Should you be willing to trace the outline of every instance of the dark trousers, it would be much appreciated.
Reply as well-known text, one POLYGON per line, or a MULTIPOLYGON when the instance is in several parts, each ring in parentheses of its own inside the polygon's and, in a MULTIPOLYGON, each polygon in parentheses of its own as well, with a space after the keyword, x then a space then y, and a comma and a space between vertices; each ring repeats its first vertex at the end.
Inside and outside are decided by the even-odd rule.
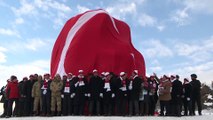
POLYGON ((62 107, 63 109, 62 108, 63 115, 67 116, 65 115, 71 115, 71 101, 70 103, 71 99, 69 94, 66 95, 64 95, 62 107))
POLYGON ((199 95, 195 96, 193 96, 192 99, 192 114, 195 115, 195 103, 197 103, 198 111, 198 112, 200 115, 202 111, 201 100, 201 96, 199 95))
MULTIPOLYGON (((105 100, 104 98, 103 105, 104 103, 103 107, 104 111, 104 115, 112 115, 112 101, 110 100, 105 100)), ((114 110, 113 111, 114 113, 114 110)))
POLYGON ((24 114, 24 113, 25 99, 24 98, 20 98, 19 100, 19 104, 18 107, 19 105, 18 110, 18 114, 19 116, 23 116, 24 114))
POLYGON ((7 115, 8 102, 8 100, 4 100, 3 105, 3 114, 0 116, 3 117, 7 115))
POLYGON ((192 115, 191 102, 192 101, 187 101, 187 99, 185 99, 183 100, 184 106, 184 114, 185 116, 190 115, 192 115))
POLYGON ((80 95, 77 94, 74 98, 74 115, 84 115, 84 110, 86 103, 86 99, 84 95, 85 94, 78 94, 80 95))
POLYGON ((80 103, 75 103, 74 108, 74 115, 83 115, 84 113, 85 102, 78 102, 80 103))
POLYGON ((150 95, 149 98, 149 113, 147 114, 151 115, 154 115, 155 109, 155 100, 154 95, 150 95))
POLYGON ((168 115, 175 116, 181 116, 181 107, 182 101, 181 103, 182 99, 180 98, 174 98, 171 100, 170 107, 170 114, 168 115))
POLYGON ((115 97, 111 99, 111 115, 117 115, 115 114, 116 104, 116 98, 115 97))
POLYGON ((160 100, 160 114, 161 116, 168 115, 169 115, 169 109, 170 111, 169 106, 169 102, 171 101, 164 101, 160 100), (165 111, 166 108, 166 114, 164 113, 165 111))
POLYGON ((139 115, 139 100, 130 100, 129 105, 129 115, 139 115))
POLYGON ((100 115, 100 101, 98 100, 91 100, 89 103, 89 111, 91 115, 100 115))
POLYGON ((118 98, 116 103, 117 105, 116 104, 116 109, 117 115, 118 115, 122 116, 127 115, 127 110, 128 106, 127 108, 128 104, 127 98, 123 97, 122 98, 118 98))
POLYGON ((51 111, 50 113, 50 109, 51 97, 47 95, 42 95, 42 111, 43 115, 50 115, 51 111))
POLYGON ((142 116, 147 115, 148 115, 149 109, 149 96, 148 95, 144 95, 144 100, 143 101, 139 101, 139 103, 140 115, 144 115, 142 116))
POLYGON ((15 115, 18 108, 18 98, 12 98, 14 99, 9 99, 8 103, 7 116, 12 116, 12 113, 15 115), (14 113, 13 110, 12 111, 13 104, 15 101, 15 104, 14 113))
POLYGON ((34 104, 34 99, 32 98, 27 98, 25 99, 24 108, 24 116, 31 116, 33 113, 33 104, 34 106, 33 102, 34 104))

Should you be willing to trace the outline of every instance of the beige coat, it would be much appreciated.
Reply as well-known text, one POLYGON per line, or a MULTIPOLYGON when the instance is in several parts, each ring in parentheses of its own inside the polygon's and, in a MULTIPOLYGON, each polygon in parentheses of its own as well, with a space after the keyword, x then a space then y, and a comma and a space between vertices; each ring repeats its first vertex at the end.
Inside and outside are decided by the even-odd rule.
POLYGON ((170 81, 168 80, 164 81, 159 85, 159 100, 163 101, 167 101, 171 100, 171 91, 172 85, 170 81))

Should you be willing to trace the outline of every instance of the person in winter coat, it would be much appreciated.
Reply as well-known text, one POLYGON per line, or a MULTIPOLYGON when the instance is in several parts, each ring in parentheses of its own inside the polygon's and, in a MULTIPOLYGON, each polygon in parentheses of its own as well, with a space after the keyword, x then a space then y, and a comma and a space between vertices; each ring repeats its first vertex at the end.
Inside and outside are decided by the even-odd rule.
POLYGON ((158 84, 156 79, 155 76, 156 75, 152 75, 148 78, 147 82, 148 82, 149 93, 148 91, 149 95, 149 110, 148 115, 154 115, 156 103, 156 98, 157 100, 156 96, 157 88, 158 84))
POLYGON ((78 76, 74 78, 75 84, 74 103, 74 115, 83 115, 84 113, 84 111, 86 96, 88 96, 87 87, 88 85, 87 80, 83 74, 83 70, 79 70, 79 74, 78 76))
POLYGON ((149 86, 148 82, 147 77, 146 77, 142 79, 141 89, 139 97, 139 101, 140 115, 144 116, 148 115, 149 111, 149 95, 148 90, 149 92, 149 86))
POLYGON ((7 115, 8 101, 8 96, 6 94, 6 90, 7 86, 10 81, 11 80, 7 80, 7 84, 1 88, 0 95, 2 96, 0 102, 1 103, 3 103, 3 112, 1 116, 0 117, 2 118, 6 116, 7 115))
POLYGON ((197 75, 195 74, 191 74, 191 79, 193 80, 189 83, 192 85, 192 95, 191 93, 192 97, 191 95, 192 101, 192 115, 195 115, 195 103, 197 103, 198 110, 198 114, 201 115, 202 115, 202 111, 201 100, 201 93, 200 95, 201 88, 201 84, 199 80, 197 80, 197 75))
POLYGON ((97 70, 93 70, 93 74, 90 79, 88 85, 89 93, 88 93, 89 95, 87 96, 90 96, 89 107, 89 111, 91 115, 100 115, 100 98, 103 98, 103 82, 101 78, 101 77, 98 76, 98 72, 97 70))
POLYGON ((169 105, 171 98, 171 89, 172 85, 168 77, 164 75, 160 82, 158 93, 159 94, 160 106, 160 116, 164 116, 164 115, 168 116, 169 114, 169 109, 170 111, 169 106, 169 105), (164 112, 165 108, 166 110, 166 115, 164 112))
POLYGON ((129 115, 135 115, 138 116, 139 114, 139 95, 141 90, 141 86, 142 80, 138 75, 138 70, 134 70, 132 74, 132 78, 130 80, 129 87, 128 85, 129 93, 129 99, 130 97, 129 104, 129 115), (134 111, 134 114, 133 113, 134 111))
POLYGON ((33 111, 35 116, 39 115, 39 112, 43 111, 42 110, 42 105, 41 90, 41 85, 42 77, 40 74, 37 79, 37 82, 34 83, 32 90, 32 96, 34 99, 34 104, 33 111))
POLYGON ((171 100, 171 105, 170 103, 171 107, 171 115, 174 116, 181 116, 181 103, 182 105, 181 101, 182 101, 181 97, 183 93, 182 92, 183 88, 182 87, 182 83, 179 79, 179 75, 175 75, 177 76, 172 76, 170 77, 175 79, 171 81, 172 83, 172 88, 171 95, 172 99, 171 100))
POLYGON ((6 89, 6 93, 8 97, 8 106, 6 118, 8 118, 12 116, 12 110, 13 104, 15 101, 15 106, 14 111, 16 111, 18 104, 19 96, 18 81, 16 76, 12 75, 10 78, 10 81, 12 82, 9 82, 6 89))
POLYGON ((73 93, 72 89, 73 90, 72 88, 74 87, 73 81, 73 77, 72 73, 68 73, 67 75, 67 79, 64 79, 63 81, 62 96, 63 100, 62 104, 63 104, 62 114, 66 116, 67 115, 71 115, 73 112, 72 113, 73 109, 73 105, 71 105, 72 103, 71 99, 75 96, 72 97, 71 94, 73 93))
POLYGON ((50 107, 51 99, 51 94, 50 85, 52 81, 50 78, 50 75, 48 74, 44 74, 44 79, 45 80, 41 81, 41 90, 42 104, 42 116, 50 116, 50 109, 51 105, 50 107))
POLYGON ((192 87, 188 79, 186 78, 184 78, 183 89, 183 98, 184 110, 184 114, 185 116, 190 115, 192 115, 191 102, 191 93, 192 87))
POLYGON ((30 75, 29 78, 29 80, 24 83, 24 90, 23 90, 25 98, 24 113, 25 116, 29 116, 33 115, 33 108, 34 100, 32 96, 32 88, 35 82, 35 80, 34 75, 30 75))
POLYGON ((24 115, 25 111, 24 111, 26 103, 24 102, 26 102, 26 98, 24 90, 25 88, 26 81, 28 81, 28 79, 29 78, 25 77, 22 79, 23 80, 18 83, 19 93, 20 97, 19 98, 19 108, 18 106, 19 110, 18 108, 18 114, 20 117, 24 115))
POLYGON ((128 102, 128 85, 127 74, 125 72, 121 72, 120 75, 121 76, 117 79, 117 83, 116 85, 118 89, 116 92, 116 103, 117 105, 116 104, 117 115, 122 116, 127 115, 127 110, 128 106, 127 108, 128 102))
POLYGON ((111 115, 112 115, 112 110, 113 108, 112 109, 113 104, 112 106, 113 99, 115 96, 113 89, 112 82, 112 74, 111 76, 109 72, 106 72, 103 78, 102 79, 104 83, 103 88, 103 103, 104 115, 108 116, 111 115))
POLYGON ((60 116, 61 114, 61 92, 63 85, 63 83, 59 74, 56 74, 56 75, 50 85, 51 95, 51 111, 53 116, 55 115, 56 105, 57 107, 57 116, 60 116))

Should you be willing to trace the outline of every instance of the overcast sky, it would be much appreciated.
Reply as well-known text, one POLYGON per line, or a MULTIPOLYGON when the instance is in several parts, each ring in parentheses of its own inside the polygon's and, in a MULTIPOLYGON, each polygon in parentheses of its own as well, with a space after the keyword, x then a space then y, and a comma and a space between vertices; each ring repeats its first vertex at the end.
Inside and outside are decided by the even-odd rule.
POLYGON ((191 73, 196 73, 201 81, 209 83, 213 78, 213 0, 0 0, 0 82, 0 86, 6 83, 6 79, 10 77, 11 73, 17 75, 20 81, 25 76, 36 73, 42 74, 48 72, 49 72, 50 60, 52 48, 65 22, 72 17, 78 14, 86 11, 90 9, 97 9, 102 8, 109 12, 113 17, 125 21, 131 28, 132 41, 136 49, 138 49, 144 56, 147 68, 147 74, 149 75, 155 72, 159 75, 166 74, 178 74, 182 77, 189 77, 191 73))

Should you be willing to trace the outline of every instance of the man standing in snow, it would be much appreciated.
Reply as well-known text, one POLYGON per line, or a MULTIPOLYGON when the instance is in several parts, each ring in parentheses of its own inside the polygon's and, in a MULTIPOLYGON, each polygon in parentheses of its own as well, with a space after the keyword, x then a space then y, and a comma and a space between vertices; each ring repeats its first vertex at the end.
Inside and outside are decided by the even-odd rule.
POLYGON ((42 101, 42 116, 49 116, 50 114, 50 106, 51 98, 50 83, 51 83, 50 76, 49 74, 45 74, 44 77, 44 79, 41 83, 41 87, 42 101))
POLYGON ((91 115, 100 115, 100 98, 103 98, 103 82, 101 78, 101 77, 98 76, 98 72, 97 70, 93 70, 93 74, 89 81, 88 87, 89 91, 89 94, 91 94, 89 106, 89 111, 91 115))
POLYGON ((191 88, 192 88, 191 84, 190 84, 188 79, 186 78, 184 78, 183 89, 183 97, 184 111, 184 115, 187 116, 189 111, 189 115, 192 115, 191 106, 191 88))
POLYGON ((84 109, 86 100, 86 96, 88 96, 87 91, 87 81, 84 75, 83 74, 83 70, 79 70, 79 74, 78 76, 74 78, 75 82, 75 90, 74 105, 74 115, 83 115, 84 113, 84 109))
POLYGON ((195 74, 191 74, 191 79, 193 80, 189 83, 192 85, 192 115, 195 115, 195 103, 197 103, 198 110, 198 114, 201 115, 202 115, 202 111, 201 100, 201 93, 200 95, 201 88, 201 84, 199 80, 197 80, 197 75, 195 74))
POLYGON ((128 85, 127 74, 125 72, 121 72, 120 75, 121 76, 117 79, 117 83, 116 85, 118 89, 116 92, 116 105, 117 115, 122 116, 128 115, 127 114, 127 108, 126 110, 128 103, 127 104, 128 100, 128 95, 127 97, 128 89, 128 85))
POLYGON ((171 113, 172 111, 171 115, 177 116, 181 116, 181 104, 182 88, 182 83, 179 79, 179 75, 175 75, 177 76, 171 76, 175 79, 170 81, 172 82, 172 87, 171 98, 172 96, 171 105, 171 113))
POLYGON ((34 105, 33 110, 34 116, 40 115, 38 114, 40 113, 42 109, 42 105, 41 92, 41 85, 42 77, 40 74, 37 79, 37 82, 34 83, 32 90, 32 96, 34 99, 34 105))
POLYGON ((71 111, 71 101, 70 103, 71 99, 71 83, 73 76, 72 78, 72 73, 68 73, 67 78, 68 79, 63 79, 63 85, 61 98, 62 96, 63 100, 62 104, 63 106, 62 105, 63 109, 62 114, 66 116, 66 115, 70 115, 71 111))
POLYGON ((141 90, 141 86, 142 80, 143 79, 139 78, 138 74, 138 70, 134 70, 132 74, 132 78, 130 80, 129 87, 128 85, 129 89, 129 99, 130 97, 129 104, 129 115, 133 115, 133 111, 136 116, 140 115, 139 114, 139 95, 141 90))
POLYGON ((12 111, 13 107, 13 103, 15 102, 15 106, 14 111, 17 111, 19 96, 18 81, 16 76, 12 75, 10 79, 12 81, 10 82, 9 82, 6 89, 6 93, 8 97, 8 106, 6 118, 8 118, 12 116, 13 113, 13 115, 16 114, 12 112, 13 110, 12 111))
POLYGON ((51 95, 51 108, 52 116, 56 115, 55 114, 56 107, 57 105, 57 116, 60 116, 61 114, 61 92, 63 85, 63 83, 59 74, 56 74, 56 75, 50 85, 51 95))
POLYGON ((6 116, 7 112, 8 102, 8 96, 6 94, 6 90, 7 86, 10 81, 11 80, 7 80, 7 85, 2 87, 0 93, 1 97, 2 95, 0 102, 1 103, 3 103, 3 113, 0 117, 2 118, 6 116))

